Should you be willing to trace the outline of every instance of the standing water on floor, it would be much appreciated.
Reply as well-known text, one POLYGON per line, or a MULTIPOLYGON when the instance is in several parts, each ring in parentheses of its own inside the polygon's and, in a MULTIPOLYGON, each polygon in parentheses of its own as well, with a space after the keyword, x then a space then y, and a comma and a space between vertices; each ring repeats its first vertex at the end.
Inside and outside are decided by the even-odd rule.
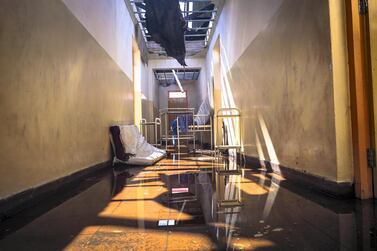
POLYGON ((119 167, 96 173, 81 183, 7 219, 0 224, 0 250, 193 250, 372 250, 376 250, 375 208, 372 201, 342 200, 331 198, 292 184, 280 176, 259 170, 242 167, 231 161, 225 160, 218 161, 211 157, 203 156, 176 156, 172 159, 165 159, 153 166, 145 167, 119 167))

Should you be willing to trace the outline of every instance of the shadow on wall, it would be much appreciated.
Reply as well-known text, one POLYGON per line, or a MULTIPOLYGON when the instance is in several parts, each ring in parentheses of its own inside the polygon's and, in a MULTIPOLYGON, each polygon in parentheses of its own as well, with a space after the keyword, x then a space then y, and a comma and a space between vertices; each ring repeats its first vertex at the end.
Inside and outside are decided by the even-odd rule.
MULTIPOLYGON (((256 115, 257 122, 255 130, 255 144, 251 142, 247 142, 248 145, 252 144, 257 146, 258 153, 260 162, 264 161, 266 156, 263 152, 263 148, 266 148, 267 154, 272 165, 274 170, 280 172, 279 166, 280 164, 279 160, 277 156, 275 148, 264 118, 261 111, 255 111, 256 115), (257 127, 260 128, 262 138, 259 137, 257 127)), ((234 95, 231 87, 234 81, 233 80, 232 74, 226 52, 221 42, 220 41, 221 51, 221 88, 222 108, 229 108, 238 107, 235 101, 234 95)), ((234 145, 238 143, 238 139, 240 135, 239 127, 238 123, 241 123, 241 130, 245 130, 243 123, 243 119, 239 120, 226 119, 225 122, 229 131, 228 135, 228 139, 229 143, 234 145)), ((241 140, 241 144, 243 147, 246 143, 242 137, 241 140)), ((265 167, 264 162, 261 166, 265 167)), ((241 115, 244 113, 241 109, 241 115)))
MULTIPOLYGON (((261 171, 265 174, 269 171, 266 167, 265 160, 265 156, 268 156, 273 170, 279 173, 281 173, 279 161, 269 132, 265 121, 261 112, 255 111, 260 130, 255 129, 255 138, 261 166, 265 168, 261 171), (261 136, 260 138, 257 131, 261 131, 261 136), (266 148, 267 155, 264 154, 264 148, 266 148)), ((232 85, 234 81, 225 48, 223 46, 220 40, 221 73, 220 71, 221 79, 221 108, 238 108, 232 89, 232 85)), ((245 142, 243 137, 240 142, 238 142, 240 135, 245 135, 239 131, 239 123, 244 123, 242 117, 241 120, 228 118, 224 120, 227 130, 228 141, 230 145, 241 144, 243 150, 245 142)), ((273 187, 268 195, 264 210, 263 217, 267 218, 274 203, 279 190, 279 186, 280 180, 272 177, 273 181, 271 186, 273 187)), ((244 125, 241 124, 241 130, 244 130, 244 125)), ((262 186, 264 181, 265 180, 260 180, 262 186)), ((241 109, 241 117, 243 115, 243 111, 241 109)), ((252 144, 251 142, 247 142, 248 144, 252 144)))
MULTIPOLYGON (((263 29, 254 38, 236 61, 230 65, 227 45, 220 43, 221 65, 221 95, 223 107, 238 107, 244 117, 241 125, 242 145, 248 156, 258 158, 263 162, 268 161, 280 168, 284 165, 300 172, 305 172, 337 182, 336 138, 334 114, 334 101, 331 66, 331 52, 328 1, 324 0, 316 1, 309 1, 285 0, 263 29), (319 159, 322 165, 317 165, 319 159)), ((228 123, 230 142, 234 141, 239 133, 236 124, 228 123)), ((241 20, 239 25, 246 25, 241 20)), ((224 35, 220 29, 220 37, 224 35)))

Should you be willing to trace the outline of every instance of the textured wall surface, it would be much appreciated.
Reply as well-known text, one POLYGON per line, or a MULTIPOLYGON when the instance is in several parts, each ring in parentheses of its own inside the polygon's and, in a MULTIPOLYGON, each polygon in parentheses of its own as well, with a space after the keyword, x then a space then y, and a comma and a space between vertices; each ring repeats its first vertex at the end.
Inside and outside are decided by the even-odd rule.
MULTIPOLYGON (((346 168, 350 169, 351 164, 344 166, 337 166, 337 155, 335 123, 331 41, 328 0, 293 0, 275 1, 266 15, 271 19, 263 19, 263 22, 252 24, 246 19, 239 18, 239 34, 234 34, 234 39, 242 38, 243 27, 249 27, 258 31, 247 46, 241 44, 237 49, 243 53, 239 56, 228 37, 226 28, 232 20, 228 20, 227 16, 231 17, 232 10, 245 9, 247 4, 253 4, 235 0, 227 2, 224 10, 225 14, 217 28, 218 37, 221 41, 221 90, 223 106, 235 106, 240 108, 244 117, 243 130, 243 141, 246 154, 252 156, 278 164, 336 181, 352 181, 352 172, 347 171, 339 180, 339 169, 346 168), (275 9, 275 14, 269 11, 275 9)), ((207 68, 211 69, 212 61, 211 49, 216 41, 215 37, 207 57, 207 68)), ((212 73, 208 71, 208 78, 212 77, 212 73)), ((345 142, 351 143, 348 138, 345 142)))
POLYGON ((105 50, 128 76, 132 81, 132 40, 134 32, 134 28, 132 20, 129 14, 124 0, 62 0, 68 8, 73 14, 105 50))
POLYGON ((337 168, 337 179, 341 181, 352 181, 353 173, 353 163, 351 120, 350 96, 349 73, 347 39, 346 8, 345 1, 339 0, 328 1, 330 21, 331 39, 331 64, 333 88, 333 93, 335 120, 336 142, 337 168))
POLYGON ((237 59, 241 56, 243 52, 248 46, 259 34, 262 31, 266 28, 270 20, 279 9, 284 0, 228 0, 225 5, 220 17, 218 25, 219 29, 216 30, 215 37, 221 33, 222 45, 222 49, 226 50, 228 55, 227 64, 231 67, 237 59))
POLYGON ((39 185, 87 167, 110 159, 108 127, 112 123, 122 121, 133 122, 133 84, 126 75, 106 52, 71 13, 61 1, 55 0, 1 0, 0 17, 0 116, 1 120, 0 127, 0 199, 31 187, 39 185))
POLYGON ((148 65, 144 64, 142 64, 141 71, 141 78, 142 112, 142 117, 146 119, 148 121, 154 121, 154 119, 159 115, 155 112, 158 110, 158 106, 159 98, 158 91, 159 87, 157 82, 155 82, 155 78, 154 75, 150 75, 149 73, 149 69, 148 65))
POLYGON ((334 117, 332 85, 330 66, 331 62, 329 25, 326 1, 304 1, 300 4, 294 4, 295 1, 286 1, 279 10, 264 31, 260 33, 236 62, 226 77, 231 83, 231 91, 235 101, 245 115, 245 130, 246 153, 258 156, 257 149, 250 142, 256 142, 256 133, 259 137, 261 143, 265 146, 264 157, 268 159, 286 166, 299 168, 314 174, 336 179, 336 163, 334 117), (248 88, 248 92, 239 91, 248 88))

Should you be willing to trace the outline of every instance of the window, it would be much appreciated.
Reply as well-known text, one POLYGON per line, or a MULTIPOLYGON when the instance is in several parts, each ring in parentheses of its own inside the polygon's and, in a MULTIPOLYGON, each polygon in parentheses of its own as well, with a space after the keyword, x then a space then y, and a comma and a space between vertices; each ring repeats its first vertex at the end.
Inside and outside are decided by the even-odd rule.
POLYGON ((172 99, 177 98, 186 98, 186 92, 174 91, 170 91, 169 94, 169 98, 174 98, 172 99))

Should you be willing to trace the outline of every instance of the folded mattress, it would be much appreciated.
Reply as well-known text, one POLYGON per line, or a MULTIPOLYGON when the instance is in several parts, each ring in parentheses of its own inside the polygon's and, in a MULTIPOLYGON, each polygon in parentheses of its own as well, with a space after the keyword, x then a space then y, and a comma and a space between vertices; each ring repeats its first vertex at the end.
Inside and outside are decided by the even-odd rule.
POLYGON ((133 165, 152 165, 162 158, 166 156, 166 151, 159 149, 148 143, 145 139, 140 133, 138 129, 135 125, 117 125, 110 127, 110 131, 111 141, 115 155, 113 163, 121 163, 133 165))

